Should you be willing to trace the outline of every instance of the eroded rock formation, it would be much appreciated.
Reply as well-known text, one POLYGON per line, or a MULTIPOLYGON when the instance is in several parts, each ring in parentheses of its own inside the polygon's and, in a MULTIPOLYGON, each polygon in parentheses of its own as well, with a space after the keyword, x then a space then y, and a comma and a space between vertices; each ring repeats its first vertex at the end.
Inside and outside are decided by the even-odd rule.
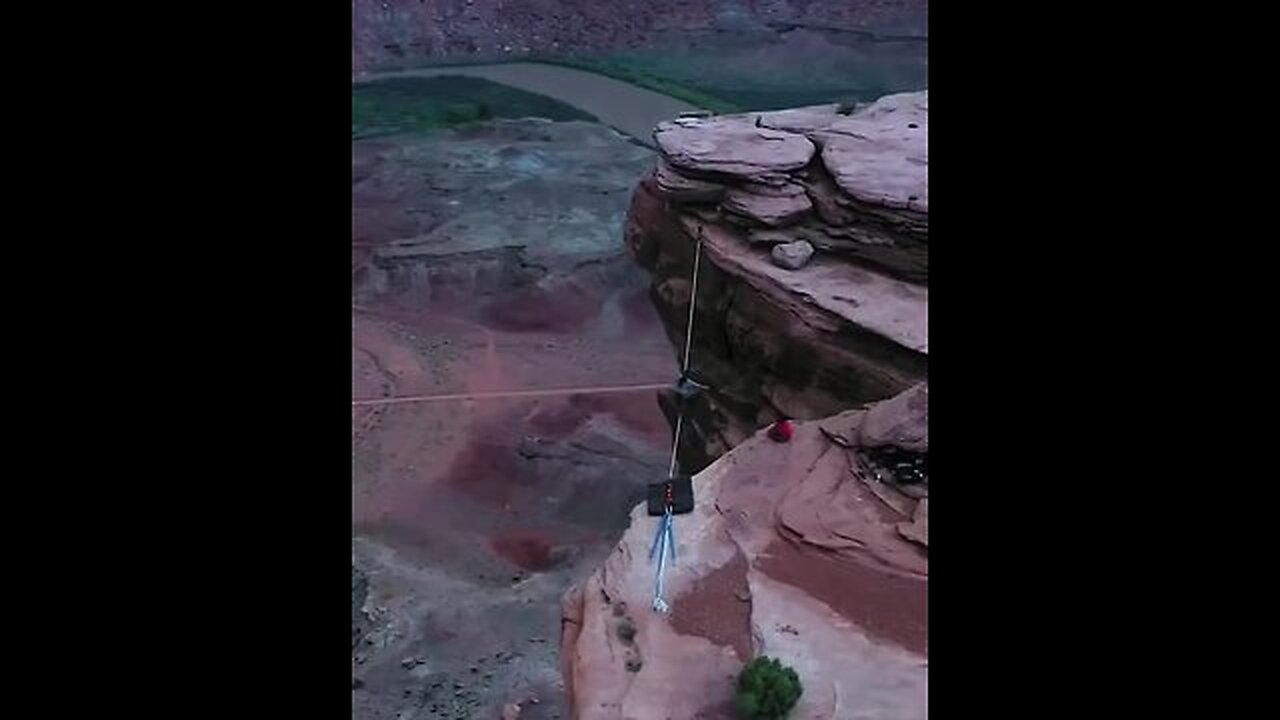
POLYGON ((656 524, 640 506, 632 513, 632 526, 602 568, 565 597, 561 658, 573 716, 579 720, 674 718, 732 718, 733 681, 740 668, 754 655, 770 655, 797 669, 805 693, 789 717, 794 720, 876 717, 910 720, 927 717, 927 481, 907 494, 874 465, 875 448, 928 453, 927 386, 919 385, 890 401, 797 425, 793 438, 786 444, 773 442, 761 431, 726 454, 694 478, 700 502, 694 512, 677 518, 678 563, 667 574, 667 598, 673 607, 669 617, 651 611, 655 575, 647 554, 656 524))
MULTIPOLYGON (((693 255, 700 238, 704 253, 695 318, 693 370, 713 388, 693 405, 682 457, 684 467, 696 470, 776 418, 816 419, 895 394, 927 377, 928 91, 890 96, 857 111, 833 105, 756 114, 681 119, 660 125, 653 135, 661 153, 655 169, 635 190, 625 238, 635 260, 653 275, 652 295, 675 347, 683 348, 693 255), (812 260, 795 270, 780 267, 769 258, 774 245, 804 240, 817 250, 812 260)), ((671 398, 664 398, 665 409, 672 414, 671 398)))

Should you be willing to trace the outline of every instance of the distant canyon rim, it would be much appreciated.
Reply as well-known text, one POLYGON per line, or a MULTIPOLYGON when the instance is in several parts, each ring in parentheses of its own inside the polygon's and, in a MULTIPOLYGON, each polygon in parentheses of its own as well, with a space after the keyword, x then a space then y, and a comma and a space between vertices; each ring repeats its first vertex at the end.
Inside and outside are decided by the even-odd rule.
POLYGON ((857 2, 827 2, 823 0, 624 0, 585 3, 563 0, 352 0, 352 69, 356 72, 445 60, 497 60, 537 55, 594 52, 667 44, 711 33, 746 35, 763 37, 800 29, 839 31, 888 38, 920 38, 928 36, 928 0, 865 0, 857 2))

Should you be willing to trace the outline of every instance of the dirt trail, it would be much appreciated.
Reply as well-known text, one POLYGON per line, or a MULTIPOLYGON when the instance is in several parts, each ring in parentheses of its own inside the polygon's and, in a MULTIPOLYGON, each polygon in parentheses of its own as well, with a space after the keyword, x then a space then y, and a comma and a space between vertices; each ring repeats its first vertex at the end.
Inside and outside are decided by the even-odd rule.
POLYGON ((606 76, 559 66, 534 63, 513 63, 507 64, 446 67, 370 73, 353 78, 353 83, 398 77, 422 77, 459 76, 476 77, 549 97, 566 103, 595 116, 603 123, 647 145, 652 147, 652 131, 659 122, 678 117, 682 113, 700 109, 692 104, 606 76))

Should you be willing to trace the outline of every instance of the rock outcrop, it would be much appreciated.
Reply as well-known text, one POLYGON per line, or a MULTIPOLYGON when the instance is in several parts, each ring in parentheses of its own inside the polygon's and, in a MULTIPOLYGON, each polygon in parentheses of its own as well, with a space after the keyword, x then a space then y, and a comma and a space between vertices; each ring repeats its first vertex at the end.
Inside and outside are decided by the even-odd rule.
POLYGON ((574 719, 585 720, 732 718, 733 678, 754 655, 773 656, 796 669, 805 691, 790 720, 831 720, 858 717, 927 718, 927 541, 927 481, 908 495, 875 465, 875 453, 890 447, 900 452, 928 453, 927 386, 919 385, 890 401, 797 425, 790 443, 776 443, 761 431, 726 454, 694 478, 699 503, 693 513, 677 517, 678 560, 665 577, 671 615, 659 615, 650 609, 656 576, 647 555, 656 525, 640 505, 632 514, 632 525, 604 566, 566 596, 562 636, 562 663, 574 719))
MULTIPOLYGON (((693 339, 693 374, 713 387, 693 404, 681 458, 684 467, 696 470, 777 418, 817 419, 896 394, 927 377, 928 163, 928 91, 888 96, 858 111, 834 105, 755 114, 680 119, 660 125, 653 134, 661 155, 654 170, 634 192, 625 238, 635 260, 653 275, 652 295, 675 347, 683 348, 693 257, 699 239, 704 244, 693 339), (776 245, 806 241, 817 251, 810 261, 778 267, 769 255, 776 245)), ((664 397, 664 409, 673 415, 673 399, 664 397)))
MULTIPOLYGON (((647 560, 656 524, 641 505, 632 512, 632 525, 604 566, 565 596, 561 659, 573 717, 582 720, 733 718, 734 678, 746 662, 758 655, 774 656, 797 671, 805 691, 789 718, 802 720, 878 717, 906 720, 927 717, 928 440, 927 335, 927 93, 889 96, 855 113, 833 106, 751 115, 679 120, 659 126, 654 136, 662 157, 634 194, 626 235, 633 257, 653 275, 652 295, 674 346, 682 349, 693 288, 689 277, 697 247, 702 248, 693 339, 693 375, 712 386, 688 407, 680 461, 695 472, 696 509, 676 519, 677 562, 665 577, 670 616, 652 611, 655 565, 647 560), (815 251, 809 261, 774 264, 771 247, 807 241, 815 251), (780 417, 797 419, 790 440, 777 442, 762 428, 780 417)), ((664 409, 674 415, 671 395, 663 397, 664 409)))

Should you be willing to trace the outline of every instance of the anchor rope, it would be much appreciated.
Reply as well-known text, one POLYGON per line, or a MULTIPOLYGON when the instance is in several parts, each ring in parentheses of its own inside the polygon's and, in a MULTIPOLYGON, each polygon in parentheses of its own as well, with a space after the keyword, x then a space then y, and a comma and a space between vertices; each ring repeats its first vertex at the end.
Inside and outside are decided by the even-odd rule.
MULTIPOLYGON (((693 334, 701 252, 703 240, 700 230, 699 238, 696 245, 691 284, 691 292, 688 316, 686 326, 686 334, 681 371, 681 375, 685 376, 689 370, 691 357, 691 341, 693 334)), ((677 462, 677 454, 682 428, 684 403, 680 402, 677 409, 677 420, 670 458, 669 471, 669 477, 675 473, 677 462)))
MULTIPOLYGON (((664 597, 666 568, 668 555, 673 565, 676 558, 676 547, 674 537, 674 516, 672 510, 671 489, 669 483, 667 488, 666 509, 659 523, 650 554, 651 562, 656 552, 658 562, 653 607, 658 613, 667 613, 671 607, 664 597)), ((694 325, 700 264, 704 236, 700 227, 695 250, 690 289, 690 298, 680 378, 687 379, 691 358, 691 346, 694 325)), ((682 434, 685 404, 685 398, 678 397, 677 415, 669 463, 668 483, 674 478, 678 464, 678 451, 682 434)))

